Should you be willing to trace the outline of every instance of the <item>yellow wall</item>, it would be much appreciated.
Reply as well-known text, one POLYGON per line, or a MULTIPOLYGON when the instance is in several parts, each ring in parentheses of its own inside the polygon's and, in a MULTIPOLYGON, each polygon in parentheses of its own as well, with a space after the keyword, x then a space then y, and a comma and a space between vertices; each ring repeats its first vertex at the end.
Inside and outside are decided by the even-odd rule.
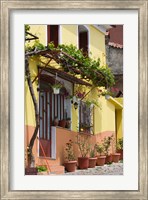
MULTIPOLYGON (((35 126, 35 115, 34 108, 31 95, 30 96, 30 92, 27 81, 26 79, 25 84, 25 98, 26 96, 25 101, 25 123, 26 125, 35 126)), ((32 59, 30 59, 30 63, 29 61, 31 67, 30 68, 31 75, 31 79, 32 81, 35 77, 37 73, 37 62, 32 59)), ((37 83, 38 82, 34 82, 33 85, 34 90, 35 94, 35 95, 38 101, 37 83)))
POLYGON ((61 28, 62 34, 61 34, 62 36, 61 41, 63 44, 70 45, 70 44, 77 45, 77 25, 62 25, 61 28))
POLYGON ((105 65, 106 64, 105 51, 105 35, 99 31, 94 27, 90 25, 89 27, 90 33, 90 52, 92 52, 92 56, 95 60, 96 59, 99 57, 101 60, 101 65, 105 65))
MULTIPOLYGON (((117 138, 122 138, 123 136, 123 109, 118 109, 117 111, 116 109, 117 121, 117 138)), ((123 104, 123 98, 115 98, 116 102, 117 100, 122 106, 123 104)))
POLYGON ((123 137, 123 130, 122 117, 122 110, 120 109, 121 110, 116 110, 117 120, 116 124, 117 122, 117 137, 118 139, 123 137))
MULTIPOLYGON (((37 36, 38 37, 39 37, 40 44, 41 43, 45 45, 47 45, 47 25, 31 25, 30 27, 30 31, 29 32, 37 36)), ((33 41, 35 40, 31 41, 31 43, 35 42, 33 41)))
POLYGON ((115 131, 115 109, 114 105, 107 101, 104 97, 100 97, 99 100, 101 103, 101 107, 102 107, 101 109, 97 108, 95 108, 94 117, 94 126, 95 124, 94 128, 96 134, 97 133, 105 131, 115 131))

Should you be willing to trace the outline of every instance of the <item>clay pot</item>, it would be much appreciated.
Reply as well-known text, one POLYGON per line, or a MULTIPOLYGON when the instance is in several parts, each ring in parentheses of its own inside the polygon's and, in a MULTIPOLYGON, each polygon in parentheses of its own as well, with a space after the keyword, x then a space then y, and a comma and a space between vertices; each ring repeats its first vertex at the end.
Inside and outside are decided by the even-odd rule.
POLYGON ((106 156, 98 156, 97 159, 97 163, 96 161, 97 166, 103 166, 105 164, 106 156))
POLYGON ((59 126, 65 128, 66 124, 66 120, 60 120, 59 122, 59 126))
POLYGON ((112 155, 112 162, 118 163, 118 162, 120 158, 120 153, 116 153, 112 155))
POLYGON ((92 157, 94 158, 89 158, 89 168, 94 168, 96 165, 97 157, 92 157))
POLYGON ((58 126, 59 122, 59 121, 57 117, 56 116, 53 122, 53 126, 58 126))
POLYGON ((29 167, 25 168, 25 175, 37 175, 38 171, 36 167, 29 167))
POLYGON ((65 127, 69 129, 71 126, 71 119, 69 118, 67 119, 66 120, 66 126, 65 127))
POLYGON ((105 164, 112 162, 112 155, 107 155, 105 159, 105 164))
POLYGON ((120 160, 123 160, 123 149, 120 149, 116 152, 119 153, 120 153, 120 160))
POLYGON ((69 161, 64 163, 65 169, 69 172, 74 172, 76 169, 77 161, 69 161))
POLYGON ((89 158, 87 157, 78 157, 78 165, 79 169, 87 169, 89 165, 89 158))

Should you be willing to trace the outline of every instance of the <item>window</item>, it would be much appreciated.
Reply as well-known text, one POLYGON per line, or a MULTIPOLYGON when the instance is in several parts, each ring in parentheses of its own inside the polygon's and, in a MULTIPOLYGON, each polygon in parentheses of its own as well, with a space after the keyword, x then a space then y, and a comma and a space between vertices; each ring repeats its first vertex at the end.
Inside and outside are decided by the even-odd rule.
POLYGON ((79 49, 82 49, 83 50, 83 54, 86 56, 88 56, 88 32, 87 28, 83 25, 79 25, 78 27, 78 31, 79 43, 79 49))
POLYGON ((85 102, 81 101, 80 103, 79 110, 79 131, 82 132, 92 133, 93 129, 93 107, 87 105, 85 102))
POLYGON ((56 48, 58 46, 59 42, 59 25, 48 25, 47 28, 47 43, 53 42, 56 48))

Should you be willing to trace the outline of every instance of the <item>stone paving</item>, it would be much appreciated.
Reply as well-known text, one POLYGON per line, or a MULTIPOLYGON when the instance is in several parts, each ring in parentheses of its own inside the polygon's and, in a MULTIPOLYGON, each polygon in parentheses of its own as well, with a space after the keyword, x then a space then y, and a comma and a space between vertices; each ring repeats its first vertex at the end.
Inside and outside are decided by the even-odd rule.
POLYGON ((89 168, 86 170, 81 170, 79 169, 74 172, 67 172, 63 175, 123 175, 123 163, 119 162, 121 163, 114 163, 107 165, 101 166, 97 166, 94 168, 89 168))

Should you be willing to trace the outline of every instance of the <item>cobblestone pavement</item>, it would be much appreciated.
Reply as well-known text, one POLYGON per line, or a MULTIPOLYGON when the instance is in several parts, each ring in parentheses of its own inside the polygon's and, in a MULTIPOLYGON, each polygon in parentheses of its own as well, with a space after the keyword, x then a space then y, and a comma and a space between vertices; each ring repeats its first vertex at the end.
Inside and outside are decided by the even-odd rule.
POLYGON ((94 167, 96 168, 89 168, 86 170, 81 170, 79 169, 74 172, 70 172, 63 174, 66 175, 123 175, 123 163, 113 163, 109 165, 99 166, 94 167))

